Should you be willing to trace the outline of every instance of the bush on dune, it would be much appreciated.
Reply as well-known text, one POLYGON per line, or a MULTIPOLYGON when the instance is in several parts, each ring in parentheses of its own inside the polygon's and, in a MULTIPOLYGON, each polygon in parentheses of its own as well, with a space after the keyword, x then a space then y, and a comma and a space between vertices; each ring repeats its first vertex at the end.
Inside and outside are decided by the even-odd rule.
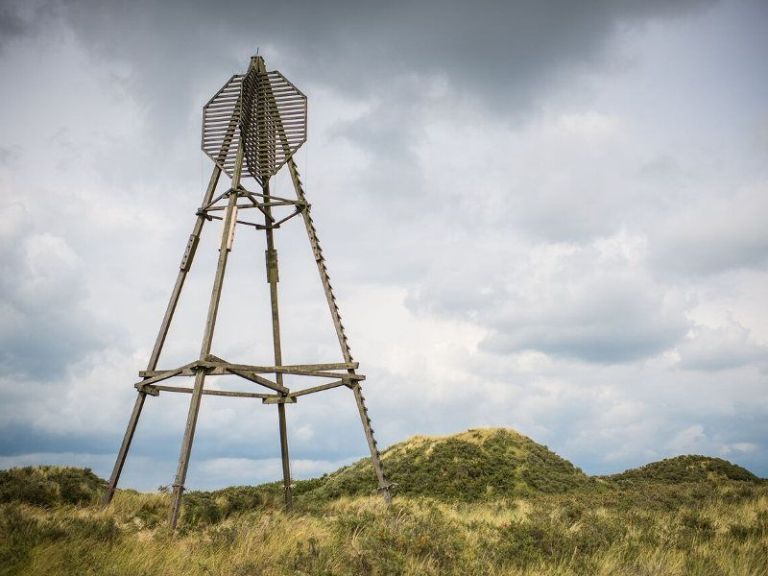
POLYGON ((8 470, 0 470, 0 503, 7 502, 21 502, 39 506, 53 506, 61 504, 82 504, 96 501, 107 483, 98 477, 89 469, 49 466, 31 467, 15 468, 8 470))

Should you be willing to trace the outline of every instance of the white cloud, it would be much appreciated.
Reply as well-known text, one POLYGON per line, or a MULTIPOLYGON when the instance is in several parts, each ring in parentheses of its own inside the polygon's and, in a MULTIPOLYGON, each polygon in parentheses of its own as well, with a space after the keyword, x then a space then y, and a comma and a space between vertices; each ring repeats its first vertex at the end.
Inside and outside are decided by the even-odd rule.
POLYGON ((754 340, 749 330, 731 319, 726 325, 717 327, 697 326, 690 331, 686 339, 678 347, 681 367, 694 370, 723 370, 747 365, 751 365, 765 368, 768 364, 768 347, 757 344, 754 340))
POLYGON ((434 265, 435 273, 412 300, 413 306, 467 319, 491 329, 481 345, 494 353, 511 353, 528 350, 598 362, 623 362, 654 356, 672 347, 687 330, 686 299, 675 287, 657 283, 647 270, 643 256, 643 239, 620 235, 597 239, 592 245, 556 244, 532 245, 527 252, 518 247, 508 251, 513 254, 474 260, 470 265, 477 270, 451 270, 449 263, 434 265), (475 278, 485 278, 481 284, 473 283, 475 278))
POLYGON ((698 453, 701 445, 707 438, 702 425, 698 424, 688 427, 680 431, 667 443, 667 447, 675 451, 683 453, 698 453))
MULTIPOLYGON (((412 27, 416 19, 389 10, 359 49, 329 57, 354 39, 310 37, 313 60, 282 39, 263 35, 271 60, 310 96, 310 139, 298 158, 355 355, 368 377, 364 390, 383 446, 416 433, 445 433, 482 425, 513 425, 590 471, 610 472, 686 449, 711 450, 768 471, 764 345, 768 342, 765 257, 765 147, 755 143, 767 113, 756 62, 765 36, 747 4, 720 4, 696 15, 669 21, 667 8, 648 26, 622 26, 650 8, 588 13, 587 42, 505 33, 462 48, 447 31, 464 28, 458 11, 442 10, 429 44, 412 27), (391 24, 403 26, 404 43, 389 43, 391 24), (736 43, 727 27, 742 31, 736 43)), ((202 5, 183 12, 146 7, 159 28, 136 27, 135 13, 77 7, 45 17, 46 34, 20 33, 0 45, 0 73, 27 81, 0 85, 0 97, 31 112, 0 109, 0 267, 0 328, 4 371, 0 383, 1 466, 15 461, 95 462, 107 474, 135 393, 131 387, 148 356, 210 166, 199 150, 199 106, 252 51, 247 40, 200 45, 202 5), (157 35, 172 20, 178 33, 157 35)), ((205 397, 189 480, 200 486, 279 478, 276 412, 271 405, 205 397)), ((278 234, 286 361, 338 361, 338 349, 305 237, 296 221, 278 234)), ((216 354, 227 358, 268 362, 271 354, 262 238, 238 230, 215 339, 216 354)), ((310 397, 289 408, 289 435, 297 473, 313 474, 367 451, 350 391, 342 389, 310 397)), ((124 482, 150 487, 171 481, 189 396, 165 394, 147 401, 124 482)), ((195 359, 210 290, 218 227, 207 225, 161 364, 169 367, 195 359)), ((290 192, 284 174, 275 184, 281 192, 290 192)))
POLYGON ((696 190, 695 203, 686 198, 661 218, 660 225, 653 235, 651 241, 653 264, 669 274, 709 274, 743 268, 765 268, 768 263, 768 229, 765 225, 765 216, 768 212, 768 182, 761 181, 734 191, 726 190, 711 191, 705 188, 696 190))

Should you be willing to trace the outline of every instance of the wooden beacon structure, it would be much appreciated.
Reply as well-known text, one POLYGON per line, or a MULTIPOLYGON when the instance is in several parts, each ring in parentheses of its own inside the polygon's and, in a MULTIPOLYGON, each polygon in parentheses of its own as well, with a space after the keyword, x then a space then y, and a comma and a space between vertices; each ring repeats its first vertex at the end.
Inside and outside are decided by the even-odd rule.
POLYGON ((273 404, 277 407, 282 464, 285 506, 291 508, 291 479, 285 405, 295 403, 299 397, 342 386, 349 388, 354 396, 370 451, 379 490, 388 503, 391 498, 361 387, 364 376, 357 372, 358 363, 353 360, 299 173, 293 156, 306 139, 307 97, 278 71, 267 71, 263 57, 254 56, 246 73, 232 76, 203 108, 202 148, 215 164, 181 261, 177 278, 146 369, 138 373, 142 379, 134 385, 138 393, 104 498, 105 505, 110 502, 114 494, 147 396, 158 396, 162 391, 192 394, 173 487, 170 525, 176 527, 202 396, 209 395, 261 399, 264 404, 273 404), (323 364, 283 365, 278 300, 278 262, 274 235, 276 230, 296 216, 303 220, 340 346, 342 362, 323 364), (274 365, 264 366, 230 363, 211 353, 214 332, 229 253, 232 249, 235 229, 239 225, 250 226, 266 234, 266 267, 270 293, 274 365), (185 365, 170 369, 159 369, 158 363, 187 275, 190 271, 205 221, 223 221, 218 259, 199 357, 185 365), (228 391, 205 388, 207 375, 231 375, 262 387, 263 391, 228 391), (296 198, 282 198, 270 193, 270 180, 284 165, 288 168, 296 198), (285 375, 305 376, 315 384, 298 390, 290 390, 283 382, 285 375), (193 388, 169 385, 169 379, 181 376, 195 377, 193 388), (222 193, 216 194, 222 174, 231 179, 231 185, 222 193), (241 181, 249 175, 261 189, 248 191, 241 181), (238 214, 248 210, 261 221, 243 220, 238 214), (280 209, 287 210, 285 217, 276 215, 280 209))

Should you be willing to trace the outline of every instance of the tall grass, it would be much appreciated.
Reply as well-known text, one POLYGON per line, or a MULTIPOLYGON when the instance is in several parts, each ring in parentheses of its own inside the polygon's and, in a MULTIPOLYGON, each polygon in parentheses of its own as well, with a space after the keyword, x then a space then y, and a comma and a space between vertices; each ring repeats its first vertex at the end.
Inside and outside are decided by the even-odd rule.
POLYGON ((768 576, 768 484, 742 468, 722 460, 698 456, 676 457, 610 477, 592 478, 539 444, 511 430, 473 430, 445 438, 417 437, 392 447, 383 453, 389 475, 399 486, 392 507, 371 494, 374 487, 369 461, 364 460, 319 479, 296 482, 294 513, 282 512, 280 484, 187 493, 178 531, 172 534, 166 526, 170 495, 119 490, 108 509, 97 504, 105 482, 86 469, 43 467, 0 471, 0 575, 242 575, 487 575, 768 576))
POLYGON ((107 510, 90 501, 44 505, 15 501, 0 503, 0 574, 137 576, 142 575, 385 575, 604 575, 650 576, 715 575, 759 576, 768 574, 768 484, 720 479, 716 481, 674 485, 590 486, 559 494, 542 494, 480 502, 448 502, 425 497, 397 496, 389 508, 377 497, 343 497, 325 502, 310 499, 311 491, 297 497, 297 510, 289 514, 280 511, 275 489, 229 489, 218 493, 191 493, 176 535, 166 528, 169 495, 119 491, 107 510))

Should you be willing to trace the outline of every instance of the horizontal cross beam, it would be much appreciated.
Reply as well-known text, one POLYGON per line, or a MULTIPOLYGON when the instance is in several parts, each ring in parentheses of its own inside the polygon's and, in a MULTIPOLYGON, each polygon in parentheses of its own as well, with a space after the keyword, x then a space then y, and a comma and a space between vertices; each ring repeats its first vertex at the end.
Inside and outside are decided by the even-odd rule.
MULTIPOLYGON (((295 403, 296 399, 289 396, 282 396, 274 394, 267 394, 239 391, 228 391, 212 389, 203 389, 202 394, 207 395, 227 397, 236 397, 261 399, 265 403, 275 403, 280 402, 295 403)), ((170 392, 191 394, 194 388, 186 387, 180 387, 160 385, 143 385, 139 383, 134 386, 139 390, 153 396, 157 396, 162 392, 170 392)))
POLYGON ((266 374, 273 373, 334 378, 350 381, 360 381, 365 380, 365 375, 335 372, 335 370, 355 370, 358 366, 358 362, 344 363, 269 366, 246 365, 212 361, 197 361, 173 370, 148 370, 139 372, 139 376, 145 378, 154 378, 162 375, 163 379, 178 375, 185 376, 192 376, 200 369, 205 369, 209 375, 224 375, 236 371, 254 374, 266 374))
POLYGON ((282 202, 304 206, 308 204, 305 201, 281 197, 273 194, 265 195, 265 194, 248 190, 242 187, 238 189, 241 194, 244 194, 249 197, 259 197, 267 199, 270 201, 276 200, 282 202))
MULTIPOLYGON (((293 201, 289 202, 285 201, 275 201, 273 202, 263 202, 244 204, 237 204, 237 209, 248 209, 269 207, 292 206, 300 205, 299 201, 293 201)), ((227 209, 227 206, 215 206, 208 208, 202 209, 199 211, 205 213, 213 211, 223 211, 227 209)))

